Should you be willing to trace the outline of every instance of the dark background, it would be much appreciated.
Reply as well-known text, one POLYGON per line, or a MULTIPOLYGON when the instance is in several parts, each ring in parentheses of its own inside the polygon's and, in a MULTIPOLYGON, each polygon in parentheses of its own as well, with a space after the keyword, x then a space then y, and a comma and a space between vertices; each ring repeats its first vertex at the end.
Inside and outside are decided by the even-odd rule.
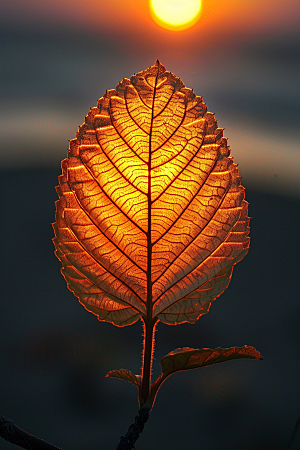
MULTIPOLYGON (((300 36, 297 3, 290 0, 281 11, 276 1, 272 15, 267 2, 261 1, 256 18, 253 10, 246 18, 244 9, 236 10, 239 2, 205 1, 202 20, 191 29, 178 33, 162 30, 151 22, 142 0, 141 23, 135 26, 139 12, 123 14, 119 1, 111 1, 104 18, 100 13, 98 29, 91 11, 80 16, 79 3, 60 2, 65 7, 40 1, 38 10, 31 0, 26 7, 15 1, 2 6, 0 41, 1 122, 0 173, 1 210, 0 414, 13 419, 17 425, 66 450, 112 449, 133 419, 138 409, 136 388, 128 383, 105 378, 107 371, 123 367, 138 374, 141 363, 142 323, 122 328, 99 322, 83 308, 68 290, 53 252, 51 223, 54 219, 55 186, 60 172, 60 160, 66 156, 67 140, 72 138, 88 110, 107 89, 114 88, 121 79, 152 65, 157 58, 201 96, 214 113, 229 140, 235 162, 239 163, 251 215, 251 249, 246 258, 236 266, 230 286, 195 325, 184 324, 179 326, 158 325, 153 376, 159 375, 161 357, 176 348, 187 346, 196 348, 253 345, 262 353, 264 361, 237 361, 173 375, 162 387, 137 449, 285 450, 300 411, 299 374, 300 315, 299 288, 300 173, 299 124, 300 36)), ((0 449, 9 450, 17 447, 1 440, 0 449)), ((292 448, 300 447, 300 432, 292 448)))

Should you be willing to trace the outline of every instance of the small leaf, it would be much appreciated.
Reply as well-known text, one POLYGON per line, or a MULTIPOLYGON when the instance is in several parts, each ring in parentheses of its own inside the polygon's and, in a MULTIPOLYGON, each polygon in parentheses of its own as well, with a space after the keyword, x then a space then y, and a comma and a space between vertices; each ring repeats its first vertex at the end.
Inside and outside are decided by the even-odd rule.
POLYGON ((243 347, 235 347, 224 349, 220 348, 214 349, 216 350, 206 348, 202 349, 184 348, 174 350, 167 355, 161 360, 162 370, 163 374, 167 376, 179 370, 186 370, 205 366, 240 358, 257 359, 262 359, 261 354, 253 347, 245 346, 243 347))
POLYGON ((132 383, 137 386, 138 390, 140 386, 140 376, 138 375, 134 375, 131 371, 124 369, 120 369, 118 370, 113 370, 107 373, 106 376, 107 377, 113 378, 117 378, 125 380, 132 383))
POLYGON ((244 345, 243 347, 235 347, 222 349, 221 347, 214 350, 206 348, 202 349, 195 349, 187 347, 183 348, 179 348, 169 353, 161 360, 162 372, 160 376, 153 382, 150 395, 152 404, 154 403, 159 388, 168 376, 178 371, 203 367, 205 366, 242 358, 251 359, 263 359, 259 352, 253 347, 244 345))

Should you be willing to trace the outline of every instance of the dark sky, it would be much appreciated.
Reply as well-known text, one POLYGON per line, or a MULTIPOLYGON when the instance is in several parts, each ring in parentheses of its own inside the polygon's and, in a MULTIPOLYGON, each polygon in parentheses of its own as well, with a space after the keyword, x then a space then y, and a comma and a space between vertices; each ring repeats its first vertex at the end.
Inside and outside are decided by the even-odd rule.
MULTIPOLYGON (((266 1, 206 1, 203 5, 203 18, 191 29, 176 34, 160 28, 150 20, 146 2, 84 2, 64 2, 13 1, 0 4, 1 156, 0 160, 1 206, 1 265, 0 366, 0 413, 11 418, 21 427, 67 450, 112 449, 137 413, 137 394, 134 387, 125 382, 104 378, 107 371, 123 367, 139 373, 142 324, 119 328, 98 321, 84 309, 67 289, 53 252, 51 223, 54 219, 55 187, 60 170, 60 160, 65 158, 69 139, 73 138, 89 109, 106 90, 115 87, 121 79, 152 65, 157 58, 204 99, 228 137, 234 159, 243 177, 251 218, 251 247, 248 255, 235 269, 230 287, 212 306, 210 312, 193 325, 184 324, 176 327, 158 324, 154 374, 160 373, 159 361, 167 353, 178 347, 223 347, 253 345, 263 354, 264 361, 238 361, 194 371, 178 373, 169 378, 160 390, 152 415, 137 446, 140 450, 200 448, 219 450, 285 450, 295 422, 300 414, 299 374, 300 304, 298 291, 300 208, 299 90, 300 64, 299 2, 266 1)), ((13 450, 13 446, 2 441, 0 447, 4 450, 13 450)), ((299 435, 293 448, 300 448, 299 435)))

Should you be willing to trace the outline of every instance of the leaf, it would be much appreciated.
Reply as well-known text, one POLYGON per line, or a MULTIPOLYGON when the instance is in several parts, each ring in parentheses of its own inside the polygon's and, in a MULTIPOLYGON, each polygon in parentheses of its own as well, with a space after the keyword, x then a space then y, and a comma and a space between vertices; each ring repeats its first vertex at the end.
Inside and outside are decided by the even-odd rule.
POLYGON ((107 373, 106 376, 107 377, 114 378, 118 378, 132 383, 138 387, 138 389, 139 389, 141 381, 140 378, 142 378, 138 375, 134 375, 131 371, 124 369, 121 369, 117 370, 113 370, 107 373))
POLYGON ((120 82, 116 88, 108 91, 89 112, 75 139, 71 140, 67 158, 62 163, 62 174, 59 179, 54 242, 57 256, 62 263, 62 272, 71 291, 78 297, 81 304, 100 319, 121 326, 133 324, 140 318, 147 321, 158 320, 168 324, 193 323, 203 314, 207 313, 211 304, 228 286, 234 265, 246 255, 249 245, 249 228, 248 205, 244 198, 244 189, 240 184, 237 165, 233 163, 227 141, 213 114, 208 112, 204 101, 157 61, 155 65, 120 82))
POLYGON ((184 348, 177 349, 171 352, 161 360, 162 370, 163 374, 167 376, 177 371, 192 369, 214 364, 236 359, 244 358, 251 359, 262 359, 260 354, 254 347, 245 346, 241 347, 235 347, 223 349, 221 347, 214 350, 206 348, 202 349, 184 348))
POLYGON ((173 351, 166 355, 161 361, 162 373, 152 384, 151 396, 154 400, 158 390, 164 380, 170 375, 178 371, 193 369, 241 358, 261 360, 263 359, 259 351, 258 351, 253 347, 244 345, 243 347, 235 347, 222 349, 222 348, 213 349, 205 348, 201 349, 185 348, 180 348, 173 351))

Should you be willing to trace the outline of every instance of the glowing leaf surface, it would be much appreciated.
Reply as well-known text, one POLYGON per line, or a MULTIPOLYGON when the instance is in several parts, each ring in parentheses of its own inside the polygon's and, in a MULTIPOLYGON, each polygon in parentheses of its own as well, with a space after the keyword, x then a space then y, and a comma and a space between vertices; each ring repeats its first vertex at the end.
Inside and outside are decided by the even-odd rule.
POLYGON ((99 320, 107 321, 119 326, 129 325, 149 315, 167 324, 192 323, 209 310, 212 301, 224 291, 229 283, 234 265, 246 255, 249 245, 249 223, 247 203, 244 199, 244 189, 240 184, 237 165, 233 163, 227 141, 213 114, 208 112, 205 103, 157 61, 155 65, 120 82, 116 89, 108 91, 89 112, 75 139, 71 140, 67 158, 62 163, 62 174, 59 178, 55 231, 56 254, 62 263, 62 272, 71 290, 86 309, 98 316, 99 320))
POLYGON ((142 378, 138 375, 135 375, 130 371, 126 369, 121 369, 117 370, 113 370, 107 373, 106 377, 123 379, 135 385, 136 385, 139 389, 141 380, 139 379, 142 378))

